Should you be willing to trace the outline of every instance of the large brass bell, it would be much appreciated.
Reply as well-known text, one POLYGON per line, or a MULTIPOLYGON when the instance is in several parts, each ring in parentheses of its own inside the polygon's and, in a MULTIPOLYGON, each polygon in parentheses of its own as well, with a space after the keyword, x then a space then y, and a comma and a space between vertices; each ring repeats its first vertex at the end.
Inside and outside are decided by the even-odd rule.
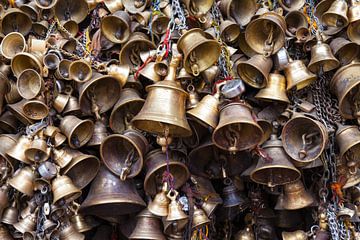
POLYGON ((245 38, 251 48, 258 53, 264 55, 269 56, 278 51, 284 46, 285 42, 285 38, 286 24, 285 20, 283 16, 276 12, 266 12, 256 19, 250 22, 246 28, 245 33, 245 38))
POLYGON ((191 135, 191 130, 186 118, 185 111, 185 105, 187 96, 187 92, 183 90, 175 80, 176 78, 176 69, 180 62, 180 58, 178 55, 177 57, 173 57, 170 63, 168 74, 164 80, 156 83, 147 87, 148 94, 145 103, 140 111, 132 120, 132 124, 137 128, 151 133, 155 133, 163 136, 167 134, 170 136, 182 136, 182 137, 191 135), (160 95, 162 99, 158 99, 160 95))
POLYGON ((254 182, 272 187, 289 183, 293 182, 299 179, 301 175, 300 171, 294 167, 289 158, 284 151, 282 145, 282 141, 278 140, 276 135, 271 135, 271 139, 264 143, 262 147, 265 151, 266 156, 259 158, 257 166, 251 174, 251 178, 254 182))
POLYGON ((302 60, 295 60, 289 59, 289 62, 285 67, 284 71, 287 82, 287 90, 289 90, 293 88, 297 90, 299 90, 309 85, 314 81, 316 80, 317 76, 309 71, 302 60))
POLYGON ((58 201, 63 200, 67 203, 69 203, 81 196, 81 190, 74 185, 72 181, 68 176, 64 175, 62 176, 57 176, 52 182, 53 202, 54 204, 60 202, 58 201))
POLYGON ((339 66, 340 64, 339 62, 334 56, 329 45, 323 42, 322 37, 318 31, 316 35, 317 42, 311 49, 311 58, 310 62, 308 66, 309 70, 314 73, 325 72, 327 72, 333 70, 339 66))
POLYGON ((32 26, 31 21, 32 23, 30 16, 21 11, 20 9, 16 8, 11 8, 2 15, 2 19, 1 24, 2 33, 6 35, 12 32, 18 32, 25 36, 30 32, 32 26))
POLYGON ((15 32, 11 32, 5 36, 1 43, 0 50, 1 54, 7 59, 11 59, 18 53, 26 51, 27 49, 26 41, 24 37, 21 33, 15 32))
POLYGON ((282 138, 283 146, 286 152, 292 159, 295 166, 304 166, 316 160, 322 153, 325 148, 328 141, 328 135, 326 129, 324 125, 318 121, 313 119, 309 114, 308 116, 298 113, 294 113, 292 118, 284 125, 282 132, 282 138))
POLYGON ((206 34, 200 29, 195 28, 188 31, 184 34, 180 38, 177 43, 178 51, 184 54, 183 65, 187 72, 197 76, 203 71, 208 68, 216 62, 220 54, 221 50, 219 43, 214 39, 208 38, 206 34))
POLYGON ((119 176, 122 181, 126 180, 126 178, 132 178, 139 174, 143 166, 144 157, 148 150, 148 142, 146 138, 139 132, 134 130, 127 130, 121 135, 117 134, 111 135, 104 140, 101 145, 100 152, 103 161, 110 171, 119 176))
POLYGON ((55 16, 60 20, 58 21, 68 20, 70 19, 74 21, 79 24, 81 22, 85 19, 88 13, 89 9, 88 5, 86 1, 86 0, 73 1, 61 0, 57 0, 53 10, 54 10, 55 16))
POLYGON ((256 88, 262 88, 266 86, 268 81, 268 77, 273 65, 271 58, 265 57, 266 56, 256 54, 248 60, 239 63, 237 69, 238 74, 242 80, 243 80, 249 85, 256 88))
POLYGON ((218 125, 214 131, 212 137, 212 139, 215 145, 222 149, 232 152, 240 151, 250 149, 254 147, 262 140, 263 132, 261 128, 254 119, 249 105, 242 103, 231 103, 224 106, 220 111, 220 120, 218 125))
POLYGON ((166 238, 163 233, 160 219, 152 214, 149 210, 145 209, 137 215, 137 223, 135 228, 129 237, 129 239, 140 239, 159 240, 165 240, 166 238))
POLYGON ((125 130, 131 127, 130 123, 133 117, 139 113, 145 101, 139 96, 139 92, 132 88, 125 88, 121 90, 119 100, 115 105, 111 113, 109 120, 109 125, 112 130, 117 133, 121 133, 125 130))
POLYGON ((8 180, 9 185, 17 190, 22 193, 28 196, 32 196, 34 192, 34 181, 36 177, 33 169, 29 167, 25 167, 23 168, 19 169, 14 173, 13 177, 8 180))
POLYGON ((82 120, 74 116, 70 115, 71 116, 66 116, 61 120, 60 127, 62 133, 64 133, 68 139, 68 143, 70 147, 74 148, 78 148, 85 145, 91 138, 93 134, 94 127, 94 123, 90 120, 82 120))
POLYGON ((93 215, 100 216, 116 216, 124 214, 134 213, 140 210, 146 206, 144 202, 138 194, 135 188, 134 182, 129 179, 126 181, 121 181, 119 178, 104 167, 101 167, 98 174, 92 183, 88 194, 85 200, 81 205, 80 210, 81 212, 93 215))
POLYGON ((118 11, 116 12, 103 18, 101 22, 101 31, 104 36, 110 41, 114 43, 120 43, 120 44, 125 42, 129 39, 130 35, 130 17, 128 13, 124 11, 118 11))
POLYGON ((290 232, 282 232, 282 239, 285 240, 307 240, 308 238, 308 236, 304 231, 300 230, 296 230, 298 231, 290 232))
POLYGON ((264 89, 262 89, 256 94, 255 98, 260 99, 266 101, 278 101, 282 102, 289 103, 289 100, 286 94, 286 80, 284 76, 280 74, 275 72, 276 73, 270 73, 269 76, 268 80, 267 85, 264 89))
POLYGON ((303 183, 299 180, 297 182, 291 183, 285 185, 284 190, 285 194, 284 195, 284 200, 283 205, 284 209, 290 210, 294 210, 303 208, 307 207, 313 203, 314 201, 313 197, 305 190, 303 183))
POLYGON ((324 13, 323 14, 321 18, 322 22, 331 27, 344 27, 348 25, 348 18, 347 16, 348 6, 345 0, 335 0, 331 5, 329 9, 324 13))
POLYGON ((336 132, 336 142, 339 147, 340 152, 339 157, 340 159, 344 159, 344 157, 347 161, 351 161, 356 160, 356 158, 357 154, 360 149, 360 132, 357 126, 354 125, 350 126, 344 126, 340 124, 338 124, 338 128, 336 132))
POLYGON ((234 18, 237 23, 242 27, 246 26, 248 24, 255 13, 257 9, 257 6, 256 1, 252 0, 248 0, 240 2, 235 0, 226 0, 220 2, 220 9, 224 17, 231 18, 229 19, 234 18))
POLYGON ((169 205, 168 206, 168 213, 166 219, 166 221, 182 221, 188 219, 188 216, 183 212, 182 207, 180 203, 176 201, 177 195, 178 197, 178 192, 175 190, 170 190, 167 195, 167 196, 171 201, 169 205))
POLYGON ((44 83, 43 79, 39 74, 39 73, 32 69, 25 69, 19 76, 17 82, 17 88, 20 95, 22 97, 26 99, 32 99, 39 95, 41 91, 44 87, 44 83))

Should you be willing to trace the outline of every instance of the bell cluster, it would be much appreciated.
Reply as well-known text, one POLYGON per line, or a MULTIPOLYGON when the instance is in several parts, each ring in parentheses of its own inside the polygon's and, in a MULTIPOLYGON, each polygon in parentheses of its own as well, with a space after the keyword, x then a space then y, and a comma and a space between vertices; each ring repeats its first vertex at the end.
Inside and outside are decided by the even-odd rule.
POLYGON ((214 240, 218 239, 251 240, 360 240, 360 50, 360 2, 356 0, 74 0, 8 0, 0 3, 0 240, 85 240, 141 239, 156 240, 214 240))

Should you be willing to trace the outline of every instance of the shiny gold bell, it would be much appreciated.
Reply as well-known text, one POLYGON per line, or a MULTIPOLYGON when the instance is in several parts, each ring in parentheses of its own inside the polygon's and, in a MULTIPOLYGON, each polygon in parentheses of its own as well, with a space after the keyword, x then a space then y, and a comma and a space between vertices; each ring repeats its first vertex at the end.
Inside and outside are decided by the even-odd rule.
POLYGON ((32 196, 34 193, 34 181, 36 177, 33 169, 29 167, 23 167, 25 168, 20 168, 14 173, 13 177, 8 180, 9 185, 11 186, 20 192, 28 196, 32 196))
POLYGON ((162 189, 160 193, 156 194, 154 200, 151 201, 148 205, 148 211, 157 216, 164 217, 168 216, 169 212, 169 208, 170 200, 167 196, 166 192, 168 187, 167 183, 164 183, 162 187, 162 189))
POLYGON ((300 171, 294 167, 289 158, 283 149, 281 141, 277 139, 277 135, 271 135, 271 139, 264 143, 262 146, 266 155, 266 156, 259 158, 258 163, 256 167, 253 171, 250 176, 253 181, 257 183, 266 185, 270 187, 273 187, 278 185, 282 185, 293 182, 297 180, 301 177, 300 171))
POLYGON ((166 219, 166 221, 182 221, 188 219, 188 217, 184 212, 182 209, 182 205, 178 202, 176 200, 178 193, 176 190, 170 190, 167 195, 167 196, 171 201, 169 205, 168 206, 168 213, 166 219))
POLYGON ((285 240, 307 240, 308 238, 308 236, 304 231, 300 230, 296 230, 298 231, 290 232, 282 232, 282 239, 285 240))
POLYGON ((305 65, 302 60, 295 60, 289 59, 289 62, 285 67, 284 71, 287 82, 287 90, 289 90, 293 88, 297 90, 299 90, 309 85, 314 81, 316 80, 317 76, 309 71, 307 67, 305 65))
POLYGON ((280 74, 275 72, 276 73, 270 73, 269 76, 268 80, 267 85, 265 88, 260 90, 255 97, 255 98, 260 99, 266 101, 278 101, 282 102, 289 103, 289 100, 286 94, 286 80, 284 76, 280 74))
POLYGON ((165 240, 166 238, 163 233, 162 231, 161 222, 159 218, 152 214, 149 210, 145 209, 137 215, 137 223, 135 228, 129 237, 129 239, 139 239, 160 240, 165 240))
POLYGON ((68 176, 64 175, 62 176, 57 176, 52 182, 53 202, 54 204, 60 201, 60 200, 64 200, 67 203, 69 203, 81 196, 81 190, 76 187, 68 176))
POLYGON ((110 15, 104 17, 101 22, 101 26, 100 28, 103 35, 111 42, 120 44, 125 42, 129 39, 130 35, 130 17, 128 13, 124 11, 116 11, 116 12, 110 15))
POLYGON ((202 208, 197 208, 199 207, 194 206, 194 210, 192 222, 192 228, 200 228, 205 225, 210 223, 210 219, 208 217, 206 213, 202 208))
POLYGON ((293 183, 286 184, 284 188, 285 193, 284 196, 284 200, 283 205, 284 209, 290 210, 294 210, 303 208, 307 207, 313 203, 314 201, 313 197, 305 190, 303 183, 299 180, 293 183))
POLYGON ((331 5, 330 7, 321 17, 322 22, 331 27, 344 27, 348 25, 348 19, 347 15, 348 7, 347 2, 343 0, 335 0, 331 5))

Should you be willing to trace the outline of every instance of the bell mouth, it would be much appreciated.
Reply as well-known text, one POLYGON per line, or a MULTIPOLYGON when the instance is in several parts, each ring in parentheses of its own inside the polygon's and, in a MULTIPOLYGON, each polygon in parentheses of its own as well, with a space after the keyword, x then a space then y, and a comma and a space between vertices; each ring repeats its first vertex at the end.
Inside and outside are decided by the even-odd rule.
POLYGON ((71 79, 79 83, 83 83, 88 81, 91 79, 92 75, 92 70, 90 66, 86 63, 85 62, 80 60, 81 61, 72 62, 69 67, 69 69, 70 79, 71 79))
POLYGON ((262 73, 255 67, 252 65, 245 62, 241 63, 238 66, 240 74, 241 75, 243 80, 249 85, 255 88, 262 88, 266 86, 268 80, 266 76, 262 73))
POLYGON ((49 110, 47 106, 41 101, 35 100, 31 100, 23 105, 23 110, 26 116, 31 119, 34 120, 39 120, 43 119, 48 116, 49 112, 49 110))
POLYGON ((270 166, 262 167, 252 172, 250 176, 251 180, 257 183, 271 187, 276 187, 274 186, 282 185, 294 182, 299 179, 301 175, 300 171, 294 168, 287 167, 279 165, 272 165, 270 166))
POLYGON ((122 43, 126 42, 129 38, 130 34, 130 28, 128 24, 124 21, 118 17, 114 16, 108 16, 103 19, 101 25, 102 23, 101 28, 102 32, 106 38, 110 41, 114 43, 122 43))
POLYGON ((23 52, 15 55, 11 61, 11 68, 15 76, 18 77, 24 71, 28 69, 32 69, 39 73, 40 76, 42 73, 42 65, 40 61, 34 56, 33 55, 28 53, 23 52))
POLYGON ((93 134, 94 127, 94 123, 90 120, 84 120, 74 127, 72 132, 69 135, 68 144, 73 148, 78 148, 85 145, 91 138, 93 134))
POLYGON ((31 31, 32 26, 31 21, 31 17, 19 10, 15 10, 11 11, 10 10, 6 13, 5 13, 2 19, 1 26, 2 32, 5 36, 6 35, 12 32, 18 32, 25 36, 31 31))
POLYGON ((12 59, 17 53, 24 52, 26 49, 26 42, 24 36, 19 33, 13 32, 15 33, 11 33, 5 37, 2 41, 1 47, 1 51, 4 57, 8 59, 12 59))
POLYGON ((120 106, 118 106, 118 108, 114 107, 114 109, 110 116, 109 121, 110 128, 116 133, 122 133, 127 127, 130 123, 133 117, 137 115, 140 111, 143 106, 145 101, 142 99, 138 99, 140 100, 135 100, 125 103, 120 106), (131 108, 129 107, 131 104, 131 108))
POLYGON ((43 80, 41 76, 35 71, 31 69, 26 69, 28 70, 25 70, 19 75, 17 83, 17 86, 19 94, 25 99, 32 99, 39 95, 42 89, 43 85, 43 80))

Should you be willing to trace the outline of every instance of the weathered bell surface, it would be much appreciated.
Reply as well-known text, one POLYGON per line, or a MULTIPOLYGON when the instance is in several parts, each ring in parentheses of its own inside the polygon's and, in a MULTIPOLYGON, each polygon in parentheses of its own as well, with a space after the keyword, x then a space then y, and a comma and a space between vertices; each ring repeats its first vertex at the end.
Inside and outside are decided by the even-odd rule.
POLYGON ((346 1, 339 0, 335 0, 331 5, 329 9, 325 12, 323 14, 321 17, 322 22, 326 24, 327 26, 336 27, 344 27, 348 25, 348 18, 347 16, 348 6, 346 1))
POLYGON ((346 39, 341 37, 340 37, 333 39, 330 43, 330 47, 336 58, 340 61, 341 65, 346 65, 353 61, 356 57, 358 53, 359 49, 357 44, 346 39))
POLYGON ((251 109, 248 105, 241 103, 231 103, 224 106, 220 111, 220 120, 218 125, 214 131, 212 137, 214 144, 220 148, 227 151, 234 152, 241 151, 253 148, 262 140, 263 132, 261 128, 254 119, 252 114, 251 109))
POLYGON ((28 215, 23 219, 22 219, 18 222, 12 225, 18 231, 23 234, 23 233, 28 232, 34 231, 36 227, 37 216, 36 215, 37 211, 35 211, 35 212, 29 215, 28 215))
POLYGON ((89 10, 87 2, 85 0, 73 1, 72 2, 65 0, 57 0, 54 9, 55 16, 61 21, 70 19, 76 21, 74 22, 78 23, 82 22, 85 19, 87 15, 89 10))
POLYGON ((92 147, 99 147, 104 139, 109 135, 105 124, 103 120, 99 119, 100 120, 96 120, 94 124, 94 130, 92 138, 91 138, 87 144, 87 146, 92 147))
POLYGON ((120 178, 112 173, 104 167, 101 167, 99 172, 97 176, 92 183, 88 194, 86 198, 82 204, 81 203, 80 211, 84 213, 99 216, 115 216, 125 214, 134 213, 140 210, 146 206, 144 202, 141 198, 136 191, 135 187, 134 182, 129 179, 126 181, 121 181, 120 178))
POLYGON ((31 28, 31 22, 30 16, 21 11, 20 9, 16 8, 11 8, 2 15, 2 20, 1 25, 2 33, 6 35, 12 32, 18 32, 25 36, 30 32, 31 28))
POLYGON ((32 196, 34 193, 34 183, 35 177, 36 177, 33 169, 29 167, 26 167, 19 169, 14 173, 13 177, 8 180, 9 185, 17 190, 22 193, 28 196, 32 196))
POLYGON ((308 238, 308 236, 304 231, 300 230, 296 230, 298 231, 290 232, 282 232, 282 239, 285 240, 307 240, 308 238))
POLYGON ((144 104, 141 110, 132 120, 132 124, 137 128, 147 132, 159 134, 164 136, 165 132, 168 132, 169 136, 188 136, 192 134, 185 115, 185 105, 187 94, 179 85, 175 80, 176 76, 176 69, 180 62, 180 57, 173 57, 170 63, 167 77, 162 81, 147 87, 148 95, 144 104))
POLYGON ((0 238, 4 240, 12 240, 14 239, 9 232, 6 226, 5 225, 1 225, 0 228, 0 238))
POLYGON ((284 188, 285 193, 284 196, 284 200, 283 205, 284 209, 290 210, 294 210, 303 208, 307 207, 313 203, 314 201, 313 197, 305 190, 304 186, 300 180, 297 181, 293 183, 286 184, 284 188))
POLYGON ((347 160, 355 160, 355 156, 356 156, 360 146, 360 132, 358 127, 354 125, 349 126, 345 126, 340 124, 338 124, 338 128, 336 134, 336 142, 339 147, 340 153, 339 157, 341 159, 345 158, 347 160))
POLYGON ((76 228, 71 223, 66 225, 62 228, 60 228, 60 239, 67 240, 83 240, 85 239, 85 235, 82 235, 84 234, 78 232, 76 228))
POLYGON ((2 215, 2 217, 1 222, 7 224, 11 225, 18 222, 19 221, 18 217, 19 215, 19 211, 17 207, 16 208, 16 203, 15 201, 10 205, 12 206, 7 207, 4 211, 2 215))
POLYGON ((289 100, 286 94, 286 80, 284 76, 278 73, 270 73, 269 76, 268 80, 267 85, 264 89, 261 89, 255 97, 256 98, 266 101, 278 101, 282 102, 289 103, 289 100))
POLYGON ((75 186, 71 179, 68 176, 64 175, 62 176, 57 176, 52 182, 53 202, 54 204, 61 200, 63 200, 67 203, 68 203, 76 199, 81 196, 81 190, 75 186))
POLYGON ((285 90, 289 90, 293 88, 297 90, 299 90, 309 85, 314 81, 316 80, 317 76, 309 71, 307 67, 305 65, 302 60, 294 60, 290 59, 289 64, 285 67, 284 71, 287 82, 287 89, 285 90))
POLYGON ((125 42, 129 39, 130 35, 130 17, 128 13, 124 11, 117 11, 112 14, 103 18, 101 22, 101 31, 104 36, 110 41, 114 43, 123 43, 125 42))
POLYGON ((136 226, 134 230, 131 234, 129 238, 130 239, 140 239, 159 240, 165 240, 166 238, 162 232, 162 228, 160 219, 154 215, 149 212, 149 210, 145 209, 137 215, 137 222, 136 226))
POLYGON ((10 32, 10 33, 6 35, 2 41, 2 43, 0 49, 2 55, 6 58, 11 60, 17 53, 20 53, 26 51, 27 45, 26 46, 26 41, 24 37, 21 33, 15 32, 10 32))
POLYGON ((17 143, 18 144, 14 145, 6 151, 6 155, 16 160, 29 164, 31 164, 31 162, 25 155, 25 151, 30 147, 31 143, 31 139, 25 136, 21 136, 17 141, 17 143))
POLYGON ((184 212, 182 209, 182 206, 176 199, 178 195, 178 192, 175 190, 170 190, 167 195, 167 196, 171 201, 169 205, 168 206, 168 213, 166 217, 166 221, 183 221, 187 219, 188 219, 188 217, 184 212))
POLYGON ((90 120, 82 120, 74 116, 70 115, 66 116, 61 120, 60 127, 61 130, 68 139, 68 143, 70 147, 75 148, 75 149, 85 145, 91 138, 93 134, 94 127, 94 123, 90 120))
POLYGON ((84 83, 88 81, 92 78, 92 69, 90 63, 86 60, 77 60, 70 63, 69 68, 69 78, 79 83, 84 83))
POLYGON ((220 9, 223 15, 229 18, 234 18, 237 23, 242 27, 246 26, 250 21, 254 14, 255 14, 257 7, 256 1, 252 0, 250 0, 242 1, 241 3, 235 0, 226 0, 220 2, 220 9))

